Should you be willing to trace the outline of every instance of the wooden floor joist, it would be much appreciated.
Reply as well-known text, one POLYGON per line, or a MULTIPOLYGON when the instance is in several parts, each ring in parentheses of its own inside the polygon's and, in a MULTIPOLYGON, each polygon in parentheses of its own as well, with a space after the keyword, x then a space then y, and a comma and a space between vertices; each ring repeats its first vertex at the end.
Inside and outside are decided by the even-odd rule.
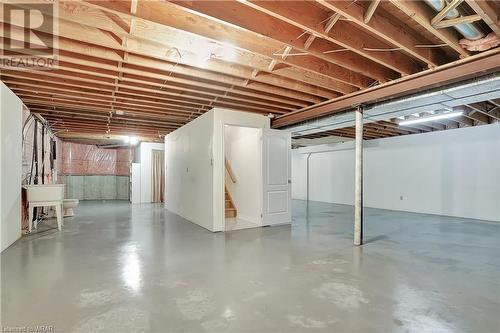
MULTIPOLYGON (((447 81, 450 77, 442 74, 448 70, 456 80, 472 75, 457 58, 468 57, 474 61, 498 56, 495 50, 473 55, 458 44, 460 37, 453 27, 454 21, 445 19, 447 12, 456 8, 468 14, 459 19, 476 23, 479 18, 485 22, 479 27, 499 33, 499 4, 477 0, 453 0, 442 13, 437 13, 422 1, 339 1, 325 0, 303 1, 260 1, 254 0, 202 1, 158 1, 138 0, 98 1, 57 1, 58 18, 44 9, 44 24, 29 31, 23 27, 24 21, 15 16, 8 22, 0 22, 0 41, 5 57, 20 55, 7 50, 10 44, 21 45, 28 33, 33 33, 42 39, 29 41, 34 45, 48 38, 57 38, 58 65, 55 69, 18 71, 12 68, 1 68, 0 79, 19 95, 28 108, 45 116, 64 137, 87 136, 133 133, 156 140, 214 107, 219 107, 276 116, 272 126, 277 127, 344 109, 353 105, 412 91, 416 88, 447 81), (57 22, 59 29, 55 32, 49 28, 51 22, 57 22)), ((364 131, 369 139, 495 121, 499 118, 498 110, 475 105, 458 120, 402 129, 392 120, 383 125, 367 124, 364 131)), ((352 136, 347 128, 333 131, 337 135, 352 136)), ((30 4, 18 2, 13 5, 21 10, 30 8, 30 4)), ((0 18, 4 19, 4 7, 0 5, 0 18)), ((488 70, 478 65, 475 71, 488 70)))

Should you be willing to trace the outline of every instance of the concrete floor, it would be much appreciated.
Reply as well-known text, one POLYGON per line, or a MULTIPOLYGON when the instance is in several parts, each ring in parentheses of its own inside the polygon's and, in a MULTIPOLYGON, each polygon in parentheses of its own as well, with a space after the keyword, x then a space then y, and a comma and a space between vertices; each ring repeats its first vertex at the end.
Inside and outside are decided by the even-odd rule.
POLYGON ((261 227, 261 226, 243 219, 239 218, 225 218, 225 231, 232 231, 245 229, 256 228, 261 227))
POLYGON ((127 202, 82 202, 75 217, 67 220, 62 232, 50 229, 25 237, 1 255, 2 327, 48 325, 60 332, 283 332, 293 331, 362 332, 498 332, 500 328, 500 223, 371 209, 366 209, 366 245, 356 248, 352 246, 352 207, 312 202, 307 219, 304 202, 295 201, 293 226, 261 228, 213 234, 166 211, 159 205, 130 206, 127 202))

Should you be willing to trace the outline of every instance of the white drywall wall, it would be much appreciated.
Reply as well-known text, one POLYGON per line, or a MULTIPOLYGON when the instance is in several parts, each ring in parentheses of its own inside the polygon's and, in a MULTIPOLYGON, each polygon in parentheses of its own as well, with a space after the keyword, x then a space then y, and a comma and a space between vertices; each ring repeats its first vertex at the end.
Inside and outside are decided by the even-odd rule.
POLYGON ((236 178, 236 182, 233 183, 227 172, 225 182, 232 199, 237 210, 237 217, 256 224, 261 225, 262 219, 261 215, 262 211, 262 200, 260 200, 262 193, 262 182, 260 180, 262 176, 262 160, 261 129, 235 126, 225 126, 225 156, 236 178))
POLYGON ((135 158, 140 164, 140 203, 151 203, 152 201, 151 187, 152 175, 151 177, 152 167, 151 163, 152 161, 151 157, 152 153, 152 150, 164 150, 164 143, 157 143, 141 142, 139 146, 136 150, 136 155, 138 152, 138 157, 135 158))
POLYGON ((165 138, 166 161, 166 208, 175 213, 211 231, 224 231, 224 153, 223 140, 225 124, 258 128, 269 128, 269 118, 258 114, 215 108, 169 134, 165 138))
POLYGON ((0 193, 1 241, 1 252, 21 237, 21 185, 22 163, 22 102, 11 90, 7 88, 3 82, 0 82, 0 136, 1 140, 0 147, 0 193))
POLYGON ((166 208, 182 217, 207 229, 213 231, 213 181, 212 158, 213 124, 213 112, 208 112, 167 135, 165 139, 166 163, 166 208))
MULTIPOLYGON (((480 219, 500 221, 500 123, 487 125, 375 140, 365 141, 364 160, 364 205, 370 207, 480 219)), ((353 205, 354 194, 354 149, 352 141, 344 144, 326 145, 297 149, 293 151, 292 165, 292 198, 306 199, 306 166, 307 152, 313 152, 310 158, 310 200, 353 205)))

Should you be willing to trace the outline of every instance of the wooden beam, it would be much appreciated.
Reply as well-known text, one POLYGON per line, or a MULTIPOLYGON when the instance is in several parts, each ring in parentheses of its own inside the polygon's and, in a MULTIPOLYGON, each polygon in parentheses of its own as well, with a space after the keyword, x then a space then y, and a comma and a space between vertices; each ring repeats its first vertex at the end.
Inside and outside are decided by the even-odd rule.
MULTIPOLYGON (((104 111, 109 113, 114 110, 118 110, 123 111, 127 114, 131 115, 136 114, 146 114, 167 115, 176 111, 168 108, 159 108, 143 107, 139 112, 137 106, 130 106, 127 104, 118 102, 114 103, 101 101, 91 100, 87 98, 79 98, 70 96, 55 94, 39 94, 23 91, 19 89, 15 89, 16 94, 22 99, 25 104, 31 103, 32 104, 36 104, 48 106, 60 106, 68 108, 70 107, 81 108, 85 108, 104 111), (110 108, 113 104, 114 108, 110 108)), ((174 121, 176 119, 170 115, 170 121, 174 121)), ((187 119, 188 114, 187 113, 183 119, 187 119)))
POLYGON ((375 12, 368 24, 364 23, 364 10, 361 5, 351 1, 338 1, 316 0, 318 3, 331 10, 340 13, 343 17, 347 17, 351 22, 355 23, 364 29, 384 40, 391 45, 401 48, 402 51, 423 62, 431 66, 437 66, 446 62, 439 50, 433 49, 424 49, 416 47, 417 45, 428 44, 428 42, 421 37, 410 33, 400 33, 407 30, 402 22, 396 22, 387 18, 379 13, 375 12))
POLYGON ((444 43, 446 44, 461 56, 466 57, 470 55, 468 51, 462 48, 459 43, 460 38, 457 32, 453 30, 440 29, 440 30, 433 27, 429 19, 430 16, 433 10, 425 6, 428 6, 420 1, 406 0, 389 0, 393 5, 404 13, 444 43))
MULTIPOLYGON (((113 110, 112 106, 116 108, 131 111, 137 110, 141 103, 137 106, 133 105, 129 107, 129 103, 117 102, 97 100, 93 100, 88 98, 80 97, 75 101, 75 96, 52 93, 47 95, 25 92, 18 92, 18 94, 24 102, 36 100, 45 100, 47 104, 54 103, 55 106, 59 103, 74 105, 90 105, 107 108, 111 111, 113 110)), ((213 106, 223 107, 238 110, 263 114, 268 114, 270 109, 260 109, 246 106, 236 105, 218 100, 217 102, 213 102, 213 106)), ((141 108, 152 111, 156 110, 160 112, 166 108, 149 106, 144 106, 141 108)))
POLYGON ((108 123, 106 119, 99 122, 93 121, 91 119, 78 117, 68 117, 54 116, 46 113, 41 115, 47 120, 51 121, 53 126, 67 127, 68 128, 72 125, 79 126, 77 125, 82 125, 88 128, 103 128, 110 127, 128 129, 137 129, 151 132, 162 131, 169 131, 176 128, 172 126, 168 127, 162 126, 154 126, 135 123, 124 123, 114 122, 108 123))
POLYGON ((338 21, 341 17, 342 16, 338 13, 333 13, 328 19, 324 27, 324 32, 327 34, 332 30, 334 26, 338 21))
POLYGON ((414 130, 408 129, 404 129, 400 127, 394 126, 387 126, 389 125, 382 123, 384 122, 376 121, 378 122, 366 123, 365 126, 368 129, 373 129, 379 131, 383 133, 394 135, 407 134, 413 133, 416 131, 414 130))
POLYGON ((433 25, 437 29, 441 29, 445 28, 452 27, 458 24, 470 23, 481 20, 481 17, 478 15, 471 15, 467 16, 462 16, 457 18, 444 20, 433 25))
POLYGON ((477 112, 481 113, 489 117, 493 118, 497 120, 500 120, 500 117, 499 117, 495 115, 490 112, 491 110, 496 108, 496 106, 492 108, 487 108, 489 107, 485 104, 487 103, 474 103, 470 104, 465 105, 477 112))
POLYGON ((431 25, 435 27, 437 23, 439 23, 447 16, 450 11, 454 9, 464 1, 465 0, 452 0, 449 2, 443 2, 445 5, 443 9, 431 19, 431 25))
POLYGON ((126 97, 126 95, 104 96, 101 95, 77 92, 72 90, 63 89, 52 87, 46 90, 43 86, 33 87, 32 85, 24 84, 19 82, 14 84, 9 83, 8 87, 12 90, 21 94, 29 94, 35 90, 38 96, 49 96, 49 95, 65 97, 78 98, 84 100, 96 101, 106 103, 112 103, 113 106, 117 106, 121 105, 125 107, 137 108, 139 113, 146 111, 148 106, 152 108, 148 110, 158 109, 163 114, 168 115, 171 119, 175 119, 176 116, 184 116, 189 113, 202 113, 197 110, 208 111, 209 107, 203 106, 200 108, 180 106, 175 104, 155 102, 145 99, 139 99, 131 97, 126 97), (142 105, 146 108, 141 108, 142 105))
MULTIPOLYGON (((307 1, 294 1, 292 6, 288 1, 246 1, 241 3, 298 28, 295 35, 297 36, 303 31, 316 36, 316 41, 313 50, 319 52, 323 52, 333 49, 335 45, 339 45, 341 49, 345 49, 399 73, 406 74, 413 73, 421 69, 412 60, 412 59, 401 53, 394 52, 391 54, 369 51, 364 48, 368 45, 375 47, 383 47, 386 45, 373 38, 370 34, 346 22, 339 21, 342 15, 336 12, 328 14, 322 9, 307 1), (322 22, 326 22, 324 28, 321 27, 322 22), (349 34, 345 33, 349 30, 349 34), (338 26, 334 28, 337 23, 338 26)), ((369 64, 365 60, 357 66, 370 77, 374 77, 383 82, 385 81, 380 74, 373 73, 373 69, 370 69, 369 64)), ((337 61, 348 58, 348 53, 344 53, 328 54, 337 61)), ((383 76, 389 79, 391 74, 386 72, 383 76)), ((372 67, 377 65, 372 63, 372 67)))
POLYGON ((466 0, 466 2, 485 22, 497 35, 500 35, 500 13, 492 6, 497 5, 498 8, 498 3, 494 3, 493 1, 475 0, 466 0))
POLYGON ((488 101, 490 102, 490 103, 500 108, 500 99, 493 99, 488 101))
POLYGON ((467 113, 466 112, 465 117, 466 117, 476 121, 484 124, 488 124, 490 123, 490 119, 488 116, 476 111, 472 111, 467 113))
POLYGON ((368 8, 365 13, 364 19, 364 23, 367 24, 368 24, 376 10, 380 2, 380 0, 372 0, 368 8))
MULTIPOLYGON (((34 81, 36 85, 42 87, 47 86, 52 88, 57 87, 63 88, 67 87, 76 88, 83 91, 90 89, 97 89, 101 91, 112 91, 113 84, 86 79, 76 78, 68 73, 57 72, 49 71, 42 74, 34 73, 27 73, 15 71, 8 72, 4 71, 1 76, 5 82, 9 82, 26 85, 26 82, 34 81)), ((194 97, 186 98, 182 95, 169 92, 165 90, 153 89, 145 85, 136 85, 123 82, 125 83, 118 84, 120 90, 120 94, 124 94, 135 97, 135 99, 152 98, 162 101, 167 105, 171 103, 172 106, 179 106, 188 111, 192 106, 196 109, 203 105, 207 105, 211 99, 204 99, 199 97, 194 97)))
MULTIPOLYGON (((100 8, 91 11, 82 4, 78 3, 70 3, 74 6, 83 7, 65 11, 63 16, 58 20, 59 26, 59 36, 67 38, 67 40, 60 40, 60 48, 71 43, 71 47, 76 47, 78 52, 93 56, 99 51, 99 56, 115 57, 117 61, 127 60, 116 54, 116 50, 169 61, 173 72, 177 72, 177 67, 185 69, 185 66, 171 66, 178 63, 189 65, 191 70, 197 70, 203 75, 212 72, 218 72, 242 77, 238 73, 234 73, 236 69, 248 72, 243 79, 250 79, 251 67, 258 68, 265 72, 269 63, 268 59, 249 52, 237 51, 237 56, 234 60, 241 66, 214 59, 209 61, 205 64, 208 70, 199 67, 199 55, 189 50, 193 50, 193 45, 199 44, 200 37, 187 34, 163 25, 152 22, 138 20, 139 24, 133 36, 118 27, 108 24, 100 18, 93 18, 94 12, 101 12, 100 8), (127 43, 125 47, 103 31, 106 27, 109 31, 127 38, 127 43), (75 40, 88 44, 101 46, 107 49, 89 48, 87 44, 79 48, 75 40), (80 28, 82 24, 86 25, 85 29, 80 28)), ((292 85, 299 86, 292 81, 304 82, 309 85, 315 77, 314 75, 299 75, 291 70, 282 70, 281 76, 266 75, 256 81, 263 82, 275 80, 274 85, 281 88, 292 85), (275 81, 283 76, 287 77, 288 83, 275 81)), ((321 84, 329 90, 330 81, 321 78, 321 84)), ((313 88, 310 92, 317 90, 321 94, 321 89, 313 88)), ((43 32, 42 26, 36 30, 43 32)), ((68 51, 76 52, 69 47, 68 51)), ((270 54, 275 50, 268 49, 270 54)), ((241 87, 245 86, 242 79, 241 87)))
MULTIPOLYGON (((196 86, 214 89, 225 90, 230 85, 236 86, 235 90, 237 90, 241 93, 256 96, 260 98, 285 101, 283 100, 288 99, 293 104, 304 104, 299 99, 305 99, 309 102, 317 102, 322 100, 312 94, 317 94, 327 96, 334 96, 334 93, 326 93, 315 87, 308 88, 308 87, 297 82, 269 75, 253 79, 257 81, 245 86, 243 78, 247 78, 251 77, 251 70, 243 67, 239 68, 235 65, 229 66, 227 72, 228 76, 196 69, 182 65, 130 54, 127 61, 121 62, 136 68, 140 66, 140 70, 147 76, 151 76, 151 73, 163 72, 165 78, 168 78, 168 82, 185 83, 196 86), (180 78, 175 75, 170 75, 173 73, 187 76, 187 78, 180 78), (212 81, 203 83, 198 82, 200 78, 212 81), (295 91, 285 88, 289 86, 300 91, 295 91), (241 79, 234 76, 242 77, 241 79), (274 86, 281 85, 282 87, 274 86)), ((79 52, 96 51, 97 47, 89 48, 88 46, 64 39, 59 41, 61 49, 60 52, 61 59, 74 63, 107 66, 102 64, 101 60, 113 60, 113 58, 107 57, 100 55, 96 58, 94 53, 81 53, 79 52)), ((220 69, 224 70, 225 65, 217 62, 217 66, 222 65, 220 69)), ((114 66, 108 65, 107 68, 111 68, 114 66)), ((138 69, 135 73, 139 73, 138 69)))
MULTIPOLYGON (((98 128, 107 127, 108 123, 107 118, 103 119, 90 119, 89 117, 71 116, 67 116, 59 114, 54 114, 47 112, 39 111, 34 112, 40 114, 47 120, 52 121, 52 123, 59 122, 67 128, 68 128, 70 124, 77 124, 84 125, 88 128, 98 128)), ((115 126, 117 127, 133 129, 144 129, 156 131, 169 131, 177 128, 177 126, 169 126, 157 124, 144 123, 135 121, 124 121, 115 119, 111 119, 113 120, 109 123, 109 127, 115 126)))
MULTIPOLYGON (((92 120, 93 119, 95 120, 99 118, 106 119, 109 117, 109 113, 101 112, 90 110, 75 111, 75 110, 60 108, 53 108, 34 105, 30 105, 29 109, 32 112, 50 115, 54 116, 69 117, 78 117, 92 120)), ((114 114, 112 119, 121 122, 126 122, 141 123, 148 124, 160 127, 178 128, 180 122, 169 122, 167 117, 161 116, 152 117, 136 116, 132 117, 128 116, 121 116, 114 114)))
MULTIPOLYGON (((169 83, 162 83, 166 81, 160 77, 154 80, 150 78, 145 78, 141 76, 127 75, 120 79, 121 84, 125 82, 145 83, 163 88, 169 88, 173 90, 177 90, 179 94, 186 95, 192 95, 193 98, 202 98, 212 100, 214 96, 224 97, 224 99, 231 103, 240 103, 250 106, 262 105, 279 112, 279 109, 286 110, 290 110, 290 106, 285 106, 285 104, 278 104, 274 102, 267 102, 246 97, 239 97, 236 95, 228 95, 223 92, 211 91, 209 90, 200 92, 198 89, 194 89, 188 86, 176 86, 169 83)), ((81 75, 85 74, 87 78, 92 78, 94 81, 100 79, 97 77, 110 77, 114 79, 117 78, 116 74, 110 76, 106 73, 91 72, 92 68, 86 70, 72 67, 60 62, 58 66, 69 73, 74 72, 73 74, 76 78, 85 77, 81 75)), ((123 69, 124 72, 130 74, 144 74, 144 72, 134 72, 133 70, 123 69)), ((55 72, 61 72, 60 70, 48 72, 48 75, 52 75, 55 72)), ((150 73, 149 76, 155 76, 159 74, 150 73)), ((117 85, 114 81, 110 85, 117 85)), ((230 88, 225 88, 226 92, 230 88)), ((168 76, 164 77, 168 80, 168 76)))
MULTIPOLYGON (((24 104, 31 110, 38 111, 65 112, 75 114, 81 114, 85 115, 90 113, 93 114, 100 114, 107 117, 110 115, 109 109, 92 106, 82 105, 77 103, 71 104, 58 103, 52 104, 45 104, 43 100, 29 100, 24 104)), ((149 119, 153 120, 160 119, 164 123, 179 126, 189 121, 187 115, 181 119, 176 119, 169 116, 168 113, 153 113, 145 111, 137 112, 131 112, 121 109, 117 109, 117 111, 124 111, 124 116, 118 116, 115 111, 113 114, 119 117, 128 117, 131 119, 141 118, 139 119, 149 119)), ((193 116, 197 116, 201 114, 196 114, 193 116)))
MULTIPOLYGON (((307 68, 312 69, 317 66, 323 66, 323 73, 336 78, 341 82, 361 88, 368 86, 373 80, 387 75, 388 71, 375 64, 370 67, 366 65, 366 60, 360 57, 356 58, 355 56, 347 57, 343 54, 324 54, 316 44, 308 49, 304 48, 304 40, 298 36, 305 36, 304 31, 289 22, 278 20, 270 15, 250 6, 250 2, 225 1, 221 2, 215 1, 211 2, 203 1, 170 1, 181 7, 245 29, 252 32, 258 36, 265 36, 267 39, 261 39, 261 43, 272 41, 285 44, 285 47, 291 46, 301 54, 309 54, 315 57, 306 57, 302 56, 288 57, 286 63, 303 67, 307 62, 307 68)), ((280 46, 277 50, 284 47, 280 46)))
MULTIPOLYGON (((134 100, 141 101, 141 100, 152 101, 162 101, 163 108, 178 110, 178 111, 191 112, 194 110, 200 109, 200 104, 194 104, 192 98, 185 100, 183 98, 177 97, 172 98, 166 91, 157 91, 155 95, 137 93, 136 90, 141 91, 149 91, 149 89, 143 89, 126 85, 120 85, 120 91, 118 97, 122 99, 122 95, 126 97, 135 97, 134 100), (163 95, 167 93, 168 98, 164 98, 160 95, 163 95), (176 101, 176 103, 171 103, 172 101, 176 101), (126 88, 134 88, 132 89, 124 89, 126 88), (181 105, 175 106, 178 104, 183 104, 181 105)), ((8 79, 9 84, 11 83, 25 85, 20 81, 8 79)), ((30 74, 21 74, 15 73, 13 77, 17 78, 18 77, 22 78, 30 74)), ((207 106, 212 99, 208 99, 205 101, 201 101, 203 106, 207 106)), ((45 78, 46 82, 58 82, 58 79, 53 80, 49 77, 45 78)), ((72 82, 66 79, 63 86, 58 83, 63 88, 72 82)), ((41 87, 46 86, 45 82, 41 82, 37 84, 41 87)), ((70 85, 69 87, 77 86, 77 89, 80 85, 70 85)), ((51 89, 53 89, 55 85, 50 84, 51 89)), ((10 72, 3 75, 11 76, 10 72)), ((46 74, 54 75, 53 73, 47 72, 46 74)), ((65 76, 57 75, 54 77, 63 77, 65 76)), ((57 89, 64 91, 68 89, 57 89)), ((150 91, 155 93, 155 89, 150 91)), ((36 79, 36 76, 32 77, 36 79)), ((59 87, 56 84, 55 87, 59 87)), ((219 104, 217 105, 221 106, 223 105, 219 104)))
MULTIPOLYGON (((243 29, 228 29, 228 25, 191 11, 171 3, 150 1, 143 2, 139 1, 136 17, 141 19, 147 28, 143 29, 144 35, 135 32, 136 37, 146 37, 151 35, 151 30, 156 31, 169 30, 170 39, 174 34, 182 34, 183 36, 178 43, 191 39, 191 47, 202 47, 199 41, 201 36, 210 40, 223 42, 230 41, 238 53, 234 61, 242 61, 251 67, 257 68, 262 72, 268 71, 269 62, 273 59, 275 53, 288 43, 283 43, 243 29), (261 57, 267 58, 265 66, 254 66, 255 59, 261 57)), ((284 63, 294 68, 280 68, 279 75, 316 85, 343 93, 359 90, 352 84, 357 84, 355 80, 360 75, 349 77, 352 73, 331 63, 327 63, 321 59, 293 57, 289 57, 284 63)), ((130 15, 119 7, 119 3, 98 1, 89 1, 97 8, 125 16, 130 15)))
POLYGON ((312 44, 316 38, 317 37, 313 34, 310 34, 304 44, 304 49, 309 49, 309 48, 312 44))

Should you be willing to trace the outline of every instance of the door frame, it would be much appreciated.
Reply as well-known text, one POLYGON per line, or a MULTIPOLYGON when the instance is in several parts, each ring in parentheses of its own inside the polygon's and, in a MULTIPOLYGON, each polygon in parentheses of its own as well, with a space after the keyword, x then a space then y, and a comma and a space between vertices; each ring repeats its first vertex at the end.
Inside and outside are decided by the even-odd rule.
MULTIPOLYGON (((260 190, 259 193, 261 193, 260 198, 260 206, 262 210, 263 204, 263 187, 262 189, 263 181, 262 163, 263 153, 263 143, 262 136, 265 129, 261 127, 244 125, 230 122, 222 122, 222 152, 220 164, 222 167, 220 171, 222 175, 222 188, 220 188, 220 196, 222 199, 222 221, 223 231, 226 231, 225 214, 225 183, 226 179, 225 170, 226 143, 225 136, 227 126, 249 128, 255 129, 259 131, 259 144, 261 159, 259 177, 260 190)), ((261 217, 259 221, 259 226, 263 226, 263 222, 262 217, 263 215, 261 211, 261 217)))

